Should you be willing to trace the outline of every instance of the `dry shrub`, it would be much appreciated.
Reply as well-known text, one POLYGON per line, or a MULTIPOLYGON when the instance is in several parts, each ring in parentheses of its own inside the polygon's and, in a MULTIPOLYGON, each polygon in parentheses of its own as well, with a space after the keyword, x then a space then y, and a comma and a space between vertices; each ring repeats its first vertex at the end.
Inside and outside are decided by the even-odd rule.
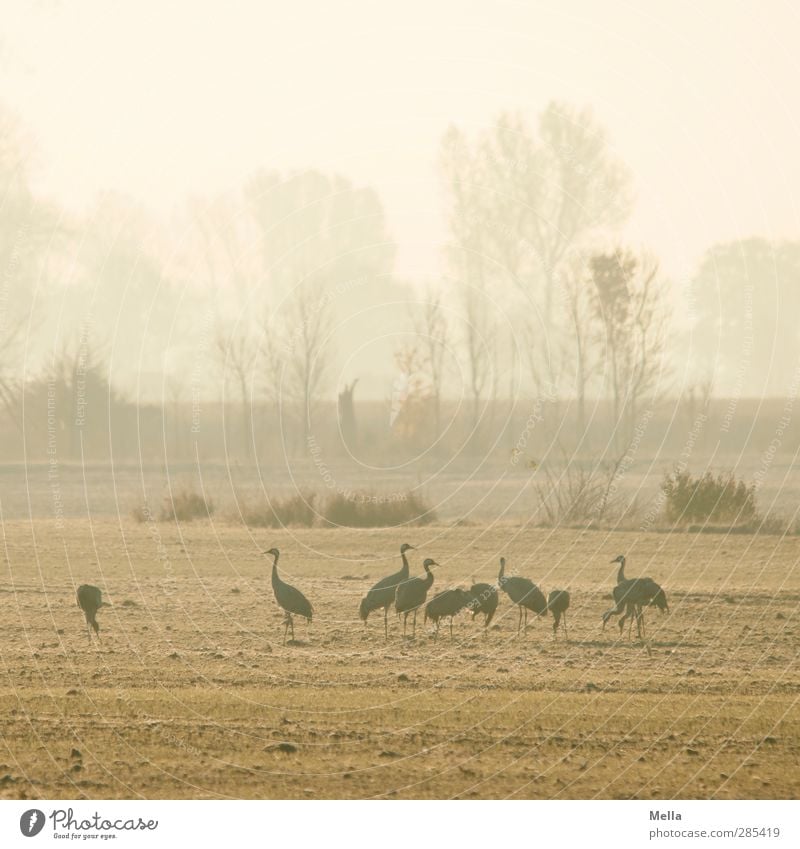
POLYGON ((598 527, 597 523, 607 519, 610 515, 633 510, 631 506, 623 507, 614 490, 619 461, 613 464, 588 468, 576 462, 565 462, 563 466, 556 468, 542 467, 536 470, 541 480, 534 485, 538 497, 540 518, 538 524, 545 527, 598 527))
POLYGON ((214 515, 214 506, 212 501, 193 491, 184 489, 165 497, 162 509, 159 517, 161 521, 177 520, 182 521, 192 521, 197 518, 204 519, 214 515))
POLYGON ((417 493, 410 492, 400 495, 378 495, 365 491, 349 493, 335 493, 326 500, 323 513, 325 521, 330 525, 348 527, 394 527, 402 525, 424 525, 436 521, 436 513, 417 493))
POLYGON ((316 516, 314 505, 316 498, 316 493, 300 492, 284 498, 267 498, 266 503, 257 507, 253 507, 246 505, 242 505, 242 517, 246 525, 253 527, 262 527, 277 528, 290 526, 305 527, 312 527, 316 516))
POLYGON ((667 521, 673 524, 703 523, 716 524, 755 525, 758 521, 755 498, 755 484, 748 486, 744 481, 736 479, 732 473, 714 475, 709 471, 697 478, 686 472, 668 474, 664 479, 661 486, 666 499, 665 514, 667 521))

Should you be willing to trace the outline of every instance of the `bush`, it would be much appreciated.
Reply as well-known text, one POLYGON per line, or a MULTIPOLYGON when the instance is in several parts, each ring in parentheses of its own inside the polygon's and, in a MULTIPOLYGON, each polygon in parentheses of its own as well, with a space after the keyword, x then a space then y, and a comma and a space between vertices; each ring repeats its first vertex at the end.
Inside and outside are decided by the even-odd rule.
POLYGON ((209 518, 214 512, 214 506, 212 501, 193 491, 183 490, 166 497, 159 517, 161 521, 177 520, 182 521, 191 521, 197 518, 209 518))
POLYGON ((755 498, 755 484, 748 485, 735 479, 733 473, 714 475, 710 471, 695 479, 687 472, 668 474, 660 486, 666 498, 665 513, 667 521, 678 524, 699 523, 726 523, 745 524, 753 522, 757 517, 755 498))
POLYGON ((350 493, 337 493, 330 496, 326 501, 323 513, 325 521, 330 525, 349 527, 394 527, 402 525, 423 525, 436 521, 435 512, 420 496, 412 492, 387 496, 363 491, 350 493))
POLYGON ((312 527, 316 514, 314 508, 314 503, 317 496, 313 493, 297 493, 285 498, 268 498, 265 504, 258 508, 252 508, 246 505, 242 505, 242 516, 245 524, 251 527, 263 527, 276 528, 290 526, 312 527))

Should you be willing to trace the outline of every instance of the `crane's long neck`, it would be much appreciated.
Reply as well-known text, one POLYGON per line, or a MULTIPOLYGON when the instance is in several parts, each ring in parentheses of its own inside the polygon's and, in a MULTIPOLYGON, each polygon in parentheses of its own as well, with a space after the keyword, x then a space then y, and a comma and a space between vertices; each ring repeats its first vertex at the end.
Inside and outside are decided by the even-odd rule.
POLYGON ((426 572, 426 576, 423 580, 425 581, 427 587, 430 588, 434 581, 434 576, 429 566, 425 564, 424 568, 426 572))
POLYGON ((617 580, 618 585, 626 580, 624 572, 625 566, 625 559, 623 558, 620 562, 620 566, 618 571, 617 580))
POLYGON ((401 549, 401 556, 402 564, 401 573, 404 578, 408 578, 409 574, 409 565, 406 554, 405 550, 401 549))
POLYGON ((505 561, 501 559, 501 563, 498 578, 498 584, 502 584, 504 580, 505 561))
POLYGON ((279 555, 274 555, 274 558, 272 570, 272 582, 273 586, 280 583, 277 566, 278 562, 279 555))

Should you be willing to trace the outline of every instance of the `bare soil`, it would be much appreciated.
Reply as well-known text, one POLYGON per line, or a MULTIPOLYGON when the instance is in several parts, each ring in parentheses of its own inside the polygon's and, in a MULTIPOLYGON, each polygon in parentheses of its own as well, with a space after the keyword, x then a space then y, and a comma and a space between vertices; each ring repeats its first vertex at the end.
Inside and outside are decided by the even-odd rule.
POLYGON ((70 519, 3 522, 0 575, 0 798, 233 798, 388 797, 435 798, 797 798, 800 793, 800 675, 799 666, 800 538, 532 530, 506 525, 367 531, 343 530, 251 531, 230 523, 158 524, 70 519), (569 641, 555 641, 549 619, 531 619, 527 633, 517 635, 517 611, 505 595, 489 632, 465 613, 456 618, 452 642, 446 624, 437 640, 419 616, 415 639, 405 640, 393 614, 387 644, 379 613, 364 627, 357 617, 359 599, 376 579, 396 570, 400 542, 413 542, 412 574, 420 574, 423 556, 439 561, 434 590, 496 579, 500 553, 508 557, 508 573, 529 576, 545 590, 570 590, 569 641), (671 614, 647 611, 647 642, 601 625, 617 569, 608 562, 620 552, 628 555, 628 576, 649 575, 666 588, 671 614), (296 642, 283 646, 283 618, 273 599, 266 548, 280 547, 282 577, 302 590, 315 605, 314 623, 295 622, 296 642), (100 586, 111 605, 99 613, 102 640, 90 642, 74 593, 81 582, 100 586))

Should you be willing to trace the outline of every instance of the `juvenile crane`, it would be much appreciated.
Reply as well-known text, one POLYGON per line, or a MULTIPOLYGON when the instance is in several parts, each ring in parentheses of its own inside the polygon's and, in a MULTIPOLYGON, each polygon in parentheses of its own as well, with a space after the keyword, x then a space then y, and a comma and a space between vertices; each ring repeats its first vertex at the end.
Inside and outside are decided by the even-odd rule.
POLYGON ((460 588, 454 588, 439 593, 425 606, 425 623, 429 619, 435 623, 435 638, 438 638, 440 619, 449 618, 450 622, 450 631, 451 641, 453 637, 453 617, 468 605, 470 598, 469 594, 460 588))
POLYGON ((519 608, 518 633, 523 627, 523 610, 524 612, 524 629, 527 630, 527 619, 529 610, 541 616, 547 613, 547 600, 539 588, 531 580, 520 577, 505 577, 505 571, 506 559, 501 556, 498 583, 500 587, 519 608))
POLYGON ((402 569, 380 580, 371 588, 360 602, 359 615, 366 625, 368 616, 372 611, 383 608, 384 612, 385 637, 388 641, 388 610, 394 601, 398 585, 409 578, 409 566, 406 554, 407 550, 414 550, 414 546, 405 543, 399 548, 402 562, 402 569))
POLYGON ((563 616, 565 640, 568 640, 568 634, 566 616, 566 612, 570 604, 570 595, 568 591, 564 590, 552 590, 548 597, 548 608, 554 617, 553 628, 554 639, 557 638, 558 627, 563 616))
POLYGON ((487 583, 478 583, 472 585, 469 591, 469 599, 468 606, 472 613, 473 621, 477 613, 483 613, 485 618, 484 623, 484 636, 497 609, 499 600, 497 587, 487 583))
POLYGON ((100 607, 108 604, 103 602, 101 590, 95 586, 89 585, 82 585, 78 587, 76 595, 78 605, 84 613, 87 626, 87 637, 91 643, 91 630, 93 629, 99 640, 99 625, 96 619, 96 614, 100 607))
POLYGON ((406 636, 407 619, 410 612, 414 612, 412 636, 415 636, 415 627, 418 608, 425 603, 428 591, 433 584, 434 577, 430 567, 439 565, 433 559, 427 558, 422 565, 426 573, 425 577, 418 577, 402 582, 397 586, 395 600, 395 608, 398 614, 404 614, 403 627, 403 635, 406 636))
POLYGON ((287 631, 291 628, 292 641, 294 641, 293 614, 306 618, 309 625, 312 621, 313 607, 305 596, 297 589, 281 580, 278 574, 277 566, 280 553, 277 548, 272 548, 263 554, 273 555, 272 578, 272 586, 277 603, 286 613, 284 637, 284 646, 286 642, 287 631))

